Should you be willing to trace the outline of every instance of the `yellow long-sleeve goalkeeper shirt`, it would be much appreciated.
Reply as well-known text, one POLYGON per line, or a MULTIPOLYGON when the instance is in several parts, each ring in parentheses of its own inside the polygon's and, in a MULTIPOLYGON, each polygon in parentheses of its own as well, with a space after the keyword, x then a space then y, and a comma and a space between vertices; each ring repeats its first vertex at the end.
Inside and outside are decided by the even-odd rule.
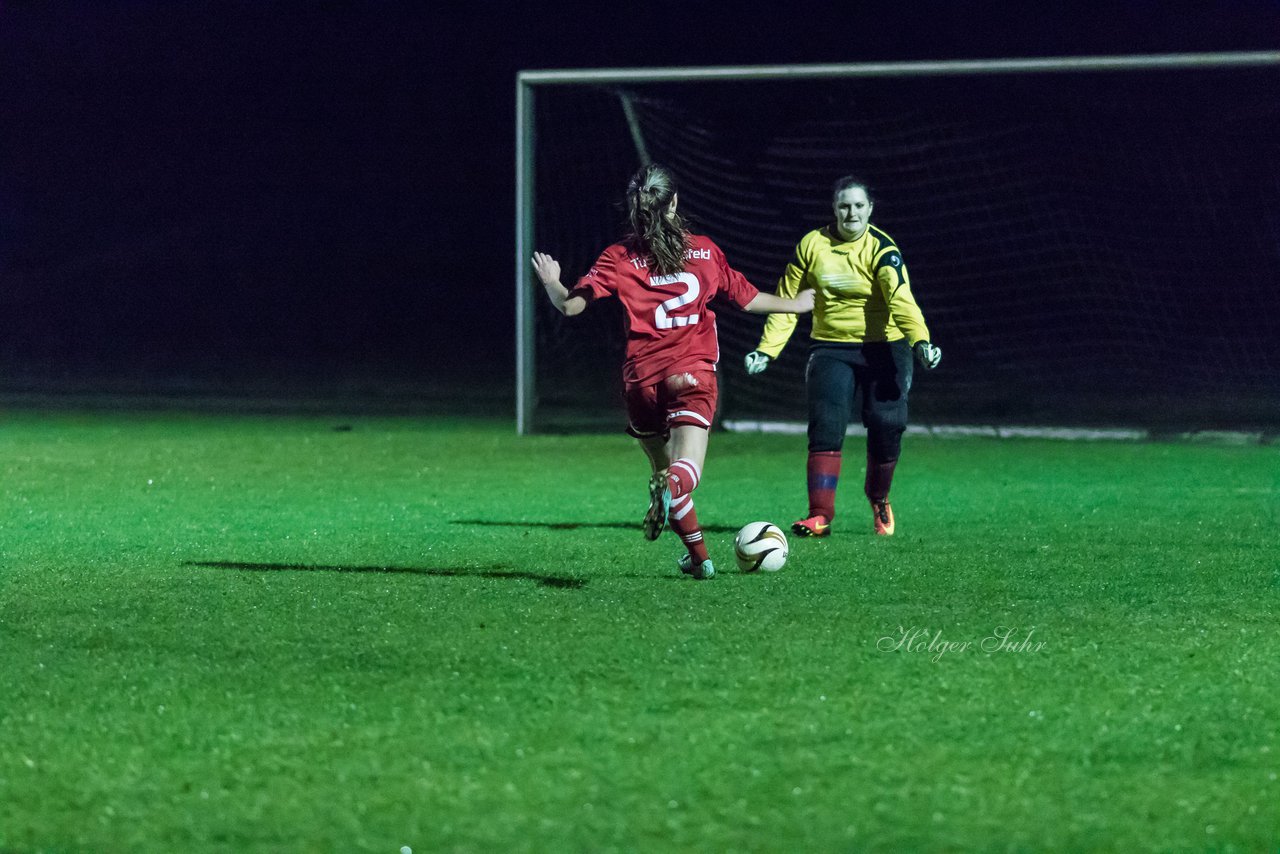
MULTIPOLYGON (((924 317, 911 292, 908 270, 892 237, 871 224, 860 237, 845 242, 831 225, 806 233, 797 246, 795 256, 778 282, 777 295, 793 299, 800 290, 811 287, 816 290, 811 337, 816 342, 856 343, 900 340, 905 337, 910 344, 931 339, 924 317)), ((794 314, 770 314, 757 349, 773 358, 781 352, 795 329, 798 317, 794 314)))

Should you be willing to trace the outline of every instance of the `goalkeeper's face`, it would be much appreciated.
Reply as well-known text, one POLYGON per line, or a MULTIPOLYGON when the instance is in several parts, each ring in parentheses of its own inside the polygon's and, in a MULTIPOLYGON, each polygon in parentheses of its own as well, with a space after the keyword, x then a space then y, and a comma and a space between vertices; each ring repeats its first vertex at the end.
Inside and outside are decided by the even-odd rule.
POLYGON ((858 238, 864 233, 869 223, 873 205, 863 187, 853 187, 841 191, 836 195, 833 204, 836 228, 842 239, 851 240, 858 238))

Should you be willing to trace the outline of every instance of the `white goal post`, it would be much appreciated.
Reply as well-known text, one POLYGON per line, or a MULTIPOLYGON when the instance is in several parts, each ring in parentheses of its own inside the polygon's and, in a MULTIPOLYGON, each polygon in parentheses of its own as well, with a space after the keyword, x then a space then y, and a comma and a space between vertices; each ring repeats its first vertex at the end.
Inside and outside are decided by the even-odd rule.
MULTIPOLYGON (((535 166, 538 142, 536 127, 538 92, 553 87, 583 86, 602 87, 643 87, 655 84, 724 83, 852 78, 941 78, 978 75, 1035 75, 1059 73, 1116 72, 1169 69, 1218 69, 1280 65, 1280 51, 1262 51, 1120 56, 1103 56, 760 66, 642 68, 520 71, 516 80, 516 233, 515 237, 516 361, 516 428, 519 435, 534 432, 537 403, 535 315, 541 291, 533 277, 530 261, 534 246, 536 202, 539 178, 535 166)), ((646 158, 643 138, 630 122, 638 162, 646 158)), ((630 120, 629 105, 623 97, 617 109, 630 120)), ((616 179, 620 186, 626 176, 619 174, 616 179)))

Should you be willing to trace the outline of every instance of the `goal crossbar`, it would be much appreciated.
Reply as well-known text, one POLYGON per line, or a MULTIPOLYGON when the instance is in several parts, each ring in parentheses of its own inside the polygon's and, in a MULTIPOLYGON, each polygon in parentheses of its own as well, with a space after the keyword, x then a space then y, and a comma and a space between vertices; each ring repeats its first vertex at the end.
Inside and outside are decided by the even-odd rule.
POLYGON ((930 76, 1011 73, 1136 70, 1280 64, 1280 51, 1251 52, 1223 52, 1114 56, 1057 57, 965 60, 742 66, 530 70, 518 72, 518 83, 525 85, 651 83, 802 79, 823 77, 930 76))

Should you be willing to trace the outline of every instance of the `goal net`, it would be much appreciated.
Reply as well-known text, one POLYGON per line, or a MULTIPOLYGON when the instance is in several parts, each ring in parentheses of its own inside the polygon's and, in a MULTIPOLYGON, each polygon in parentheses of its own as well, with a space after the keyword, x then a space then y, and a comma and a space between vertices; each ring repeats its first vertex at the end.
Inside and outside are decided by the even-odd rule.
MULTIPOLYGON (((1276 428, 1280 412, 1280 54, 1223 55, 816 67, 781 69, 524 73, 520 83, 522 149, 518 170, 518 427, 523 432, 621 425, 620 368, 624 343, 620 311, 606 300, 577 318, 563 319, 551 308, 530 272, 528 257, 534 247, 558 256, 569 285, 623 229, 622 193, 630 173, 649 159, 670 167, 681 189, 681 213, 723 248, 731 265, 771 292, 802 234, 829 221, 831 182, 849 172, 866 179, 876 200, 873 223, 894 237, 911 272, 913 288, 944 359, 938 372, 917 372, 911 401, 913 423, 1128 426, 1159 430, 1276 428)), ((783 353, 762 376, 747 377, 741 359, 757 342, 765 319, 724 306, 716 312, 721 345, 721 419, 729 423, 802 422, 809 322, 803 319, 783 353)))

